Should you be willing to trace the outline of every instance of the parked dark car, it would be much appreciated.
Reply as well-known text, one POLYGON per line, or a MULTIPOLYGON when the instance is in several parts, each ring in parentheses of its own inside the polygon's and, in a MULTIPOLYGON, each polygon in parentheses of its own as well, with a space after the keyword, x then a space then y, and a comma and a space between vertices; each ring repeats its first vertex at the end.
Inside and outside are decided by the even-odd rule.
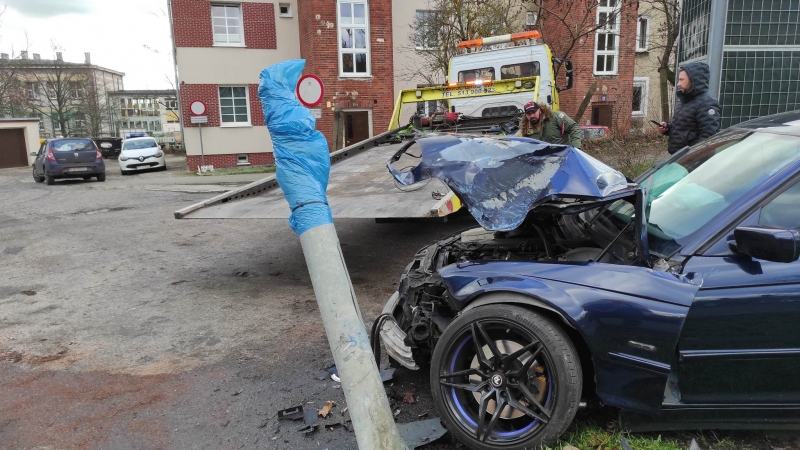
POLYGON ((106 158, 118 158, 121 151, 122 143, 122 138, 114 137, 104 137, 102 138, 93 138, 93 139, 100 150, 103 157, 106 158))
POLYGON ((800 110, 739 124, 654 166, 633 182, 581 151, 522 138, 499 139, 440 136, 418 139, 389 162, 396 181, 409 185, 435 176, 448 184, 482 226, 443 239, 419 251, 407 267, 376 325, 391 361, 411 369, 428 366, 435 405, 450 432, 474 449, 528 449, 554 443, 571 423, 580 405, 598 401, 621 410, 622 425, 631 430, 722 428, 800 428, 800 196, 800 110), (407 153, 413 154, 414 167, 400 163, 407 153))
POLYGON ((55 180, 61 178, 81 178, 88 180, 95 176, 98 181, 105 181, 105 167, 101 152, 92 140, 87 138, 64 138, 47 140, 41 145, 38 153, 31 153, 31 156, 36 156, 33 166, 33 177, 36 182, 45 182, 49 185, 54 184, 55 180))

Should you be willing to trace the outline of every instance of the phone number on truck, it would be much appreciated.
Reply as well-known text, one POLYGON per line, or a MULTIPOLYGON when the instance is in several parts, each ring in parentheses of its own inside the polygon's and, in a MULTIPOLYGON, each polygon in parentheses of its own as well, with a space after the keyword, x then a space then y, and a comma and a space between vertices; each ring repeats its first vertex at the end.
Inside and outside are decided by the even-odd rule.
POLYGON ((443 91, 442 98, 454 98, 463 96, 484 94, 485 93, 491 93, 495 92, 495 88, 492 85, 487 87, 483 87, 465 88, 463 87, 455 88, 443 91))

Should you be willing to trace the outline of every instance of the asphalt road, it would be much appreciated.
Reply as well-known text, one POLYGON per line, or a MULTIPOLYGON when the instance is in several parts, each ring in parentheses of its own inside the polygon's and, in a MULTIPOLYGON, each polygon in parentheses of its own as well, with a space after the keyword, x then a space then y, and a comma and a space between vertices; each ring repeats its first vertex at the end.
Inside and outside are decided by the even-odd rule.
MULTIPOLYGON (((297 431, 303 423, 278 421, 276 411, 299 404, 318 410, 330 399, 337 403, 332 416, 319 422, 330 425, 349 419, 341 388, 329 378, 321 380, 316 377, 331 359, 298 238, 283 220, 176 221, 171 213, 220 191, 264 176, 195 177, 180 173, 181 159, 170 158, 171 171, 121 176, 115 161, 108 161, 107 181, 57 181, 53 187, 33 182, 29 169, 0 169, 0 393, 0 448, 75 448, 134 449, 245 448, 340 449, 355 448, 354 434, 341 427, 321 428, 308 436, 297 431)), ((366 220, 336 222, 348 268, 365 318, 371 323, 393 291, 403 267, 418 248, 469 223, 379 224, 366 220)), ((419 415, 435 416, 423 374, 401 371, 386 386, 402 422, 417 420, 419 415), (405 392, 420 393, 420 401, 412 406, 401 402, 405 392)), ((445 438, 433 448, 457 448, 445 438)))

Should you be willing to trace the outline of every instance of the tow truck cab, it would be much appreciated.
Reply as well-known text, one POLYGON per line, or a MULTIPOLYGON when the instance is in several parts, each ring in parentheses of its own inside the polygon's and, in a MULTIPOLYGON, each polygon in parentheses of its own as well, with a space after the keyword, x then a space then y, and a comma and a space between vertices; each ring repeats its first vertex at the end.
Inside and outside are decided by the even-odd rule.
POLYGON ((520 92, 488 97, 453 99, 449 101, 449 109, 467 116, 478 117, 506 116, 523 109, 524 104, 534 100, 547 103, 555 110, 559 109, 559 91, 571 88, 573 84, 572 61, 554 58, 548 45, 537 42, 541 35, 537 30, 500 36, 496 36, 461 42, 458 47, 465 52, 450 59, 448 74, 448 86, 481 86, 485 89, 497 80, 504 80, 535 76, 540 76, 539 94, 537 99, 532 98, 531 92, 520 92), (555 64, 562 64, 566 77, 566 86, 559 89, 556 84, 556 75, 555 64), (505 44, 506 48, 496 48, 505 44))

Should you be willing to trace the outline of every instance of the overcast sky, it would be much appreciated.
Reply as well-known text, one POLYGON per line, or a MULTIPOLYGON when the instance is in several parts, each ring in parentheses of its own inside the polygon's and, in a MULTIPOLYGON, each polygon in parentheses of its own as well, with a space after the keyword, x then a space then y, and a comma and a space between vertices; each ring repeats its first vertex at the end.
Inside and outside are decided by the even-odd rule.
POLYGON ((53 43, 62 48, 64 61, 83 63, 85 52, 90 52, 93 64, 125 73, 123 80, 125 89, 171 89, 174 79, 172 49, 166 0, 0 0, 0 5, 5 3, 7 7, 0 19, 0 52, 16 55, 27 47, 29 55, 39 53, 43 59, 54 59, 53 43))

